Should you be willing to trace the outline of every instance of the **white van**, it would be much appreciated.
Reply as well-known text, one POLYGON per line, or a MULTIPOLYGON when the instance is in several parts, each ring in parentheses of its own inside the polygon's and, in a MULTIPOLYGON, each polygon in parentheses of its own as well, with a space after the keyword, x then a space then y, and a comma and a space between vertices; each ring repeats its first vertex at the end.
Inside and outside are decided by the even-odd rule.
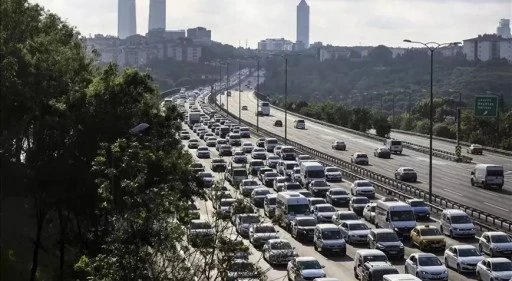
POLYGON ((413 210, 411 206, 403 202, 397 201, 390 201, 378 200, 377 205, 375 213, 375 224, 376 228, 387 228, 391 229, 395 231, 399 237, 410 237, 410 232, 416 225, 416 219, 413 210))
POLYGON ((265 138, 264 144, 264 148, 265 148, 267 152, 273 152, 274 148, 278 145, 278 140, 274 138, 265 138))
POLYGON ((301 162, 300 165, 300 184, 303 186, 307 186, 308 182, 312 181, 313 180, 325 180, 325 173, 324 166, 318 162, 310 161, 312 162, 301 162))
POLYGON ((422 280, 415 276, 410 274, 391 274, 387 275, 384 275, 383 277, 383 281, 422 281, 422 280))
POLYGON ((259 114, 262 114, 264 116, 269 116, 270 114, 270 103, 268 102, 260 102, 258 108, 258 112, 262 112, 259 114))
POLYGON ((453 238, 454 237, 474 237, 476 233, 476 228, 473 222, 465 212, 461 210, 455 209, 447 209, 442 212, 440 220, 440 230, 443 234, 448 235, 453 238))
POLYGON ((390 151, 392 153, 402 154, 403 149, 402 142, 402 141, 394 139, 389 139, 385 141, 385 145, 390 151))
POLYGON ((305 121, 302 119, 298 119, 294 121, 294 128, 299 129, 305 129, 305 121))
POLYGON ((279 220, 280 225, 284 227, 285 229, 289 229, 290 223, 295 217, 300 216, 310 216, 310 211, 309 202, 306 197, 296 192, 278 192, 276 202, 275 216, 282 219, 279 220))
POLYGON ((479 186, 483 188, 489 188, 489 187, 493 188, 502 189, 504 184, 504 170, 503 166, 499 165, 489 164, 477 164, 471 173, 471 186, 479 186))

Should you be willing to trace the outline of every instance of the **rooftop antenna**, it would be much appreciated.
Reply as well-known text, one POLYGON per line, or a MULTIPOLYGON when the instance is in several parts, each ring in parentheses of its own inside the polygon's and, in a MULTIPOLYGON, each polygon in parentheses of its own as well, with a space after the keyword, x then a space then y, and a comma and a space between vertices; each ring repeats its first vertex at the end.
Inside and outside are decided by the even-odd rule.
POLYGON ((241 45, 241 41, 239 39, 239 44, 238 46, 240 49, 241 45))
POLYGON ((245 46, 246 50, 248 47, 248 41, 246 38, 245 46))

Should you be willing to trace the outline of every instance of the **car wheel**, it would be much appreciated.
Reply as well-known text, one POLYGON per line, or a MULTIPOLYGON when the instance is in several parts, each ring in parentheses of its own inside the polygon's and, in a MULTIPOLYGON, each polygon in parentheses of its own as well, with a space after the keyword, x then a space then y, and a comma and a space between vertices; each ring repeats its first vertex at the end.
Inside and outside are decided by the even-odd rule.
POLYGON ((460 264, 457 264, 457 271, 460 275, 462 271, 461 268, 460 264))
POLYGON ((450 230, 450 236, 453 240, 454 239, 454 235, 452 230, 450 230))
POLYGON ((354 277, 356 278, 357 281, 359 279, 358 276, 356 268, 354 266, 354 271, 353 269, 354 273, 354 277))
POLYGON ((404 270, 405 274, 409 274, 407 266, 406 265, 404 270))
POLYGON ((478 276, 476 276, 478 281, 482 281, 482 279, 479 272, 477 270, 476 275, 478 276))
POLYGON ((288 281, 292 281, 292 279, 290 277, 289 271, 287 271, 287 277, 288 281))
POLYGON ((471 186, 475 186, 474 180, 472 178, 471 181, 471 186))

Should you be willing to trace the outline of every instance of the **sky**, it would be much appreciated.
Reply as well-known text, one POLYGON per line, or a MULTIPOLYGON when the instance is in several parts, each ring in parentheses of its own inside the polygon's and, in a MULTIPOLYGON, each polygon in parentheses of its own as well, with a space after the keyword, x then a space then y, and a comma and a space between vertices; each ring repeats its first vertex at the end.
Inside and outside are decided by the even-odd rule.
MULTIPOLYGON (((345 46, 373 46, 381 44, 389 46, 407 46, 403 39, 409 39, 416 41, 453 42, 475 37, 479 34, 495 33, 500 18, 512 18, 512 0, 306 0, 310 7, 310 43, 320 41, 326 44, 345 46)), ((284 38, 296 41, 296 6, 301 0, 167 0, 166 25, 167 30, 186 29, 192 27, 203 26, 212 30, 212 40, 237 46, 257 47, 257 41, 267 38, 284 38)), ((32 3, 37 3, 64 19, 86 36, 97 34, 117 35, 117 0, 28 0, 32 3)), ((137 32, 144 35, 147 31, 149 7, 149 0, 137 0, 137 32)))

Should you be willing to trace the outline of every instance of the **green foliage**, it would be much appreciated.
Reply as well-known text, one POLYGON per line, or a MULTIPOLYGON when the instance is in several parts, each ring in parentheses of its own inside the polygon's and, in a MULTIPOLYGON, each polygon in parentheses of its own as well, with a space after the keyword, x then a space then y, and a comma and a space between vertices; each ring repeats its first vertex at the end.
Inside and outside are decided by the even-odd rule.
POLYGON ((373 127, 375 130, 377 135, 381 137, 386 137, 391 131, 391 125, 387 119, 383 116, 378 116, 373 119, 373 127))
POLYGON ((446 138, 452 138, 452 139, 456 137, 455 131, 451 127, 444 123, 439 123, 433 126, 433 134, 436 136, 446 138))

